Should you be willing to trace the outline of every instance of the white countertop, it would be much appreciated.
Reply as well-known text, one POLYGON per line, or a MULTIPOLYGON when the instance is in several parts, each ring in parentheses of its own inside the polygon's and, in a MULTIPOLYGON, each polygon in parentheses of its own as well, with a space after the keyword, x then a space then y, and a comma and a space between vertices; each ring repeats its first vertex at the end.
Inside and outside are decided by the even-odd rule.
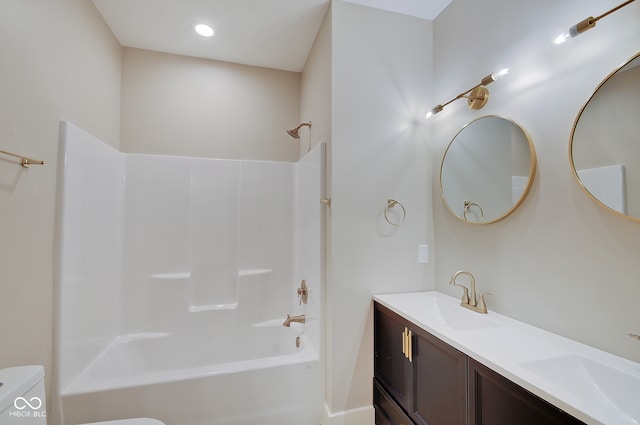
POLYGON ((435 291, 377 295, 373 299, 411 322, 526 389, 588 424, 601 425, 640 425, 640 364, 557 335, 491 311, 486 314, 480 314, 461 307, 460 300, 435 291))

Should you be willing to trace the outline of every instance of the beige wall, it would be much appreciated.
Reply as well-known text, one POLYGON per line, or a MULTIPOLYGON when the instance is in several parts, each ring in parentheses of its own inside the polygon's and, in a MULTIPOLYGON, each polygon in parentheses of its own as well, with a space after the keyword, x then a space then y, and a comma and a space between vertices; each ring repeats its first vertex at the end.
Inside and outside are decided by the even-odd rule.
POLYGON ((334 415, 335 423, 372 424, 370 407, 372 394, 373 358, 371 296, 377 293, 418 291, 434 287, 434 264, 417 264, 418 244, 429 244, 433 249, 433 231, 431 218, 430 157, 428 130, 424 123, 425 99, 429 98, 432 73, 432 22, 339 1, 332 1, 332 75, 331 134, 332 197, 329 257, 327 326, 328 330, 327 354, 329 363, 327 404, 330 416, 334 415), (396 199, 404 205, 407 213, 403 224, 396 228, 385 222, 383 215, 388 198, 396 199))
POLYGON ((307 151, 321 141, 327 142, 327 147, 330 143, 331 130, 331 13, 328 11, 315 39, 313 45, 301 74, 301 96, 300 115, 303 122, 312 122, 312 128, 301 130, 300 157, 304 156, 307 151))
POLYGON ((121 48, 88 0, 1 0, 0 6, 0 149, 22 154, 46 161, 46 165, 24 169, 9 160, 0 159, 0 368, 28 364, 44 364, 48 384, 52 375, 53 289, 54 225, 59 121, 69 120, 115 147, 119 145, 120 84, 121 48))
POLYGON ((458 297, 460 291, 448 285, 449 277, 460 268, 474 272, 479 290, 494 293, 487 301, 490 309, 639 362, 640 344, 626 335, 640 332, 640 287, 637 269, 640 235, 640 225, 614 215, 597 205, 582 192, 572 174, 568 156, 569 139, 575 117, 594 89, 611 71, 635 54, 640 47, 640 4, 634 3, 601 20, 595 28, 575 38, 567 48, 553 51, 547 48, 547 42, 559 28, 567 28, 588 16, 602 13, 618 4, 617 0, 520 1, 500 0, 455 0, 434 22, 435 97, 430 98, 432 104, 444 102, 503 64, 515 70, 512 80, 495 82, 490 86, 491 98, 483 110, 471 111, 462 100, 452 104, 431 119, 435 134, 432 144, 438 149, 432 173, 436 245, 437 289, 458 297), (538 157, 538 174, 531 192, 518 211, 503 221, 487 226, 468 225, 450 215, 440 199, 437 165, 449 141, 463 125, 479 116, 490 114, 506 115, 524 126, 532 138, 538 157), (487 29, 469 32, 480 23, 487 29))
POLYGON ((299 143, 284 132, 298 125, 300 117, 300 73, 290 72, 129 48, 125 48, 123 53, 122 82, 121 149, 125 152, 212 157, 216 158, 294 161, 298 159, 299 143))
MULTIPOLYGON (((311 131, 305 130, 301 138, 300 149, 300 157, 302 158, 309 148, 322 141, 326 142, 325 163, 326 170, 325 195, 331 198, 331 68, 332 36, 331 13, 328 9, 311 49, 301 75, 301 121, 312 121, 311 131)), ((327 271, 331 269, 330 259, 326 254, 326 249, 331 243, 331 208, 324 208, 325 237, 323 257, 325 261, 324 277, 326 282, 327 271)), ((326 291, 325 284, 323 297, 324 303, 322 314, 325 318, 330 304, 326 291)), ((326 346, 326 321, 323 321, 322 332, 322 344, 326 346)), ((325 374, 328 369, 326 354, 323 363, 325 374)), ((326 385, 323 385, 323 401, 326 397, 326 385)), ((324 425, 330 425, 325 418, 324 425)))

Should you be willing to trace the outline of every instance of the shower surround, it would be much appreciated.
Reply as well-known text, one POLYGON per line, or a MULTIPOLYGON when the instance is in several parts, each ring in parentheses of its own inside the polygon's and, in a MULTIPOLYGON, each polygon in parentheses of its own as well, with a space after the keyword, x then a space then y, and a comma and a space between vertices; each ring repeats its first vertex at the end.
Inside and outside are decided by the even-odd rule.
POLYGON ((56 286, 57 290, 55 396, 54 417, 65 425, 137 416, 155 417, 170 425, 274 424, 313 425, 320 423, 324 372, 321 359, 323 286, 323 218, 324 146, 319 145, 297 163, 208 159, 120 153, 68 122, 61 123, 61 155, 58 188, 56 286), (307 322, 286 328, 281 325, 287 314, 306 314, 307 322), (304 278, 311 291, 307 305, 299 302, 296 290, 304 278))

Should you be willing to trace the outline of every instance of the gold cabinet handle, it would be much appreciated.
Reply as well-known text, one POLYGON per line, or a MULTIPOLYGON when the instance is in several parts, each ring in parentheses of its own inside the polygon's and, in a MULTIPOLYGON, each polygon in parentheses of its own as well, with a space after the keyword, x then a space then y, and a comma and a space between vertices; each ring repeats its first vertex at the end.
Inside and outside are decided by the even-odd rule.
POLYGON ((412 362, 412 332, 405 327, 404 331, 402 333, 403 355, 404 353, 405 357, 405 358, 409 359, 410 362, 412 362))
POLYGON ((408 339, 409 333, 409 331, 406 327, 405 330, 405 341, 406 349, 405 356, 408 360, 409 356, 410 347, 409 344, 409 337, 408 339))

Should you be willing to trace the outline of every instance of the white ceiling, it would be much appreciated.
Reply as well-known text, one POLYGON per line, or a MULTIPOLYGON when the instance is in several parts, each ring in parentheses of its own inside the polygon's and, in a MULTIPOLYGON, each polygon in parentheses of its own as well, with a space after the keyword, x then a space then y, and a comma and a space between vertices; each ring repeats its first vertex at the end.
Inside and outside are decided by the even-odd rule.
MULTIPOLYGON (((115 36, 123 46, 285 70, 297 72, 301 71, 331 0, 92 0, 115 36), (192 30, 195 23, 207 23, 215 29, 215 36, 204 39, 192 30)), ((432 20, 453 0, 345 0, 349 2, 432 20)))

